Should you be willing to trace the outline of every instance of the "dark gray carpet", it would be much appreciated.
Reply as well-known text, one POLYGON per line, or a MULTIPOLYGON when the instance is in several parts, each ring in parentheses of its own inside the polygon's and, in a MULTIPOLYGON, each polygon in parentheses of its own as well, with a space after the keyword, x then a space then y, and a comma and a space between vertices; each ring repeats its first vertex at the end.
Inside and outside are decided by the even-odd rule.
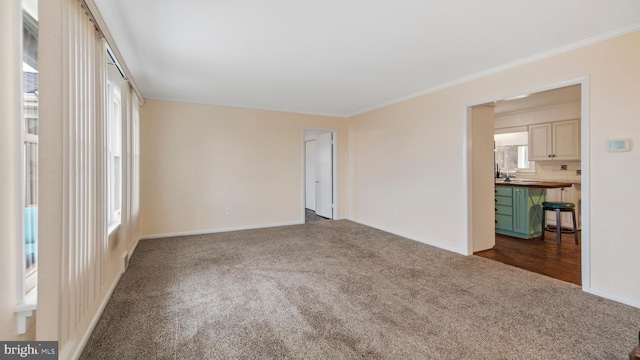
POLYGON ((584 293, 577 286, 479 257, 458 255, 347 221, 314 222, 296 226, 141 241, 82 354, 82 359, 423 359, 625 359, 636 344, 640 321, 640 310, 584 293))
POLYGON ((317 221, 330 220, 327 218, 323 217, 319 215, 314 211, 309 209, 305 209, 305 222, 317 221))

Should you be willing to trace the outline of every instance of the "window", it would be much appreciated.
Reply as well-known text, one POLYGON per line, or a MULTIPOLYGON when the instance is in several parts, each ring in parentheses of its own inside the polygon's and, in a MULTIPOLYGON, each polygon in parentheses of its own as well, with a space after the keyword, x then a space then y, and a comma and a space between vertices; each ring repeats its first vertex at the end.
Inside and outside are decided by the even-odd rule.
POLYGON ((36 287, 37 283, 38 256, 37 252, 38 236, 38 136, 39 132, 38 121, 38 36, 37 5, 31 3, 26 4, 23 13, 23 62, 22 66, 23 106, 23 131, 22 135, 23 147, 23 201, 24 205, 23 222, 23 237, 22 242, 24 246, 24 292, 27 293, 36 287))
POLYGON ((122 112, 121 108, 120 75, 117 71, 114 66, 109 65, 108 78, 108 115, 107 122, 108 134, 107 138, 108 156, 108 220, 109 228, 112 229, 120 223, 121 215, 122 181, 121 171, 122 165, 122 141, 121 120, 122 112))
POLYGON ((494 166, 502 173, 529 172, 535 172, 535 162, 529 161, 528 146, 528 132, 512 132, 494 135, 495 147, 495 162, 494 166))

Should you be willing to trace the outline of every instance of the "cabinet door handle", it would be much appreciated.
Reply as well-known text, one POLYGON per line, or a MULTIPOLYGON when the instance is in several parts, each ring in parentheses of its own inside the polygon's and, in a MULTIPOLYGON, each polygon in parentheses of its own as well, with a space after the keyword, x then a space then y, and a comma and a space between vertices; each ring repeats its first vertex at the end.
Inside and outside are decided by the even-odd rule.
POLYGON ((553 156, 551 154, 547 156, 550 158, 553 156))
POLYGON ((496 213, 498 211, 496 207, 495 209, 496 213))

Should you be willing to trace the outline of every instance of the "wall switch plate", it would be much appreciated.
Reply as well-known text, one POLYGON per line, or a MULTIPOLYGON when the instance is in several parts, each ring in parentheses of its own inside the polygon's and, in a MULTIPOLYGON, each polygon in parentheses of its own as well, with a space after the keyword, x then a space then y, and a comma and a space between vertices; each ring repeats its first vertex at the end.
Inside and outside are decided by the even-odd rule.
POLYGON ((228 215, 231 213, 231 208, 225 208, 225 214, 228 215))

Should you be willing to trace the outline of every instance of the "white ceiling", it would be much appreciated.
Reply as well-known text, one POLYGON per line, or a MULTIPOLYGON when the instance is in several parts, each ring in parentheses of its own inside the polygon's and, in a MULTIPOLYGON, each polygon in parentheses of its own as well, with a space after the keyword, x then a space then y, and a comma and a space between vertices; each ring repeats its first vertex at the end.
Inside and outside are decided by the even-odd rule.
POLYGON ((438 0, 273 0, 269 1, 257 0, 94 0, 144 97, 189 102, 327 115, 348 116, 451 84, 521 60, 640 28, 640 1, 636 0, 438 0))

